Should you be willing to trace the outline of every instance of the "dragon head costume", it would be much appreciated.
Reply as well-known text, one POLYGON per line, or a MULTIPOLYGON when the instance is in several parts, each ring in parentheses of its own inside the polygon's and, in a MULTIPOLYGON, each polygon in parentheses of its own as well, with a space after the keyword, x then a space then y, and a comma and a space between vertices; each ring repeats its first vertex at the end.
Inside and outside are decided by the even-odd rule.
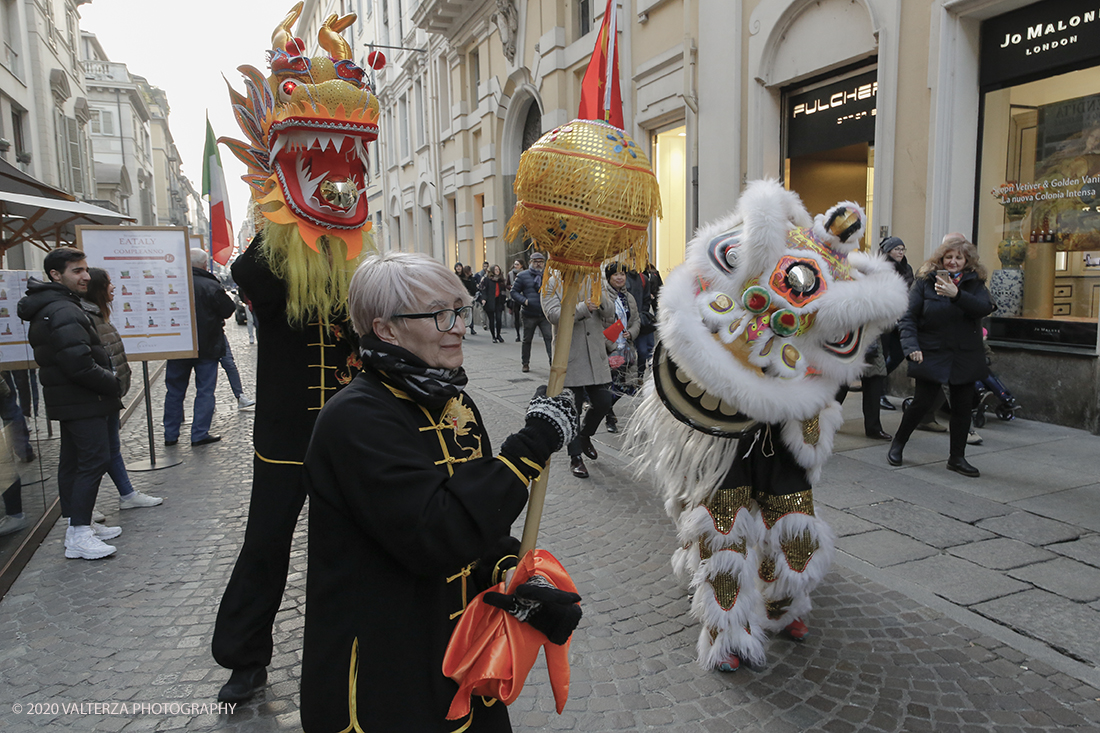
POLYGON ((219 138, 248 169, 242 179, 250 186, 256 211, 257 229, 263 231, 265 254, 275 274, 288 283, 288 314, 292 321, 302 322, 313 312, 321 316, 341 310, 346 299, 348 281, 365 250, 373 248, 366 190, 368 144, 378 136, 379 105, 364 71, 353 62, 349 44, 339 33, 350 26, 356 15, 330 16, 319 28, 318 41, 325 55, 307 57, 303 40, 294 36, 291 29, 301 14, 303 2, 298 2, 272 33, 272 49, 268 51, 269 77, 250 65, 238 67, 244 78, 245 94, 229 89, 234 113, 247 141, 219 138))

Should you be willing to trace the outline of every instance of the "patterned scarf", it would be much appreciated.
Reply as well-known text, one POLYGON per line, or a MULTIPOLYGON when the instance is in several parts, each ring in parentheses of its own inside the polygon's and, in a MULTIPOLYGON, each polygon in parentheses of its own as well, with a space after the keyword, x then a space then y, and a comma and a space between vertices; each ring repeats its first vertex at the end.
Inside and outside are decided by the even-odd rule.
POLYGON ((416 402, 432 409, 439 409, 445 406, 449 400, 459 395, 467 384, 468 378, 463 368, 450 369, 429 367, 418 357, 406 349, 371 336, 361 339, 361 352, 364 362, 382 374, 385 380, 404 391, 416 402))

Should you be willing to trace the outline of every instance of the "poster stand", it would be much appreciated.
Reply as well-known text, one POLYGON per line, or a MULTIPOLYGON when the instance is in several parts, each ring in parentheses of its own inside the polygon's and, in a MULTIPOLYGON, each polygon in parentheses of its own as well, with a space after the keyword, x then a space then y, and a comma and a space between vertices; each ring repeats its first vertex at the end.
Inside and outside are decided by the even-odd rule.
POLYGON ((142 361, 150 459, 127 464, 127 470, 139 472, 159 470, 181 464, 183 459, 171 458, 158 460, 156 455, 148 361, 164 359, 193 359, 197 357, 197 331, 187 231, 184 227, 115 227, 81 226, 76 228, 77 246, 86 253, 89 265, 105 268, 119 288, 118 301, 122 324, 119 328, 129 362, 142 361))
POLYGON ((149 444, 149 453, 150 457, 148 461, 139 461, 127 464, 127 470, 141 472, 159 470, 181 464, 183 459, 171 459, 163 460, 158 465, 155 449, 155 442, 153 430, 152 411, 148 362, 142 362, 147 422, 147 432, 149 444))

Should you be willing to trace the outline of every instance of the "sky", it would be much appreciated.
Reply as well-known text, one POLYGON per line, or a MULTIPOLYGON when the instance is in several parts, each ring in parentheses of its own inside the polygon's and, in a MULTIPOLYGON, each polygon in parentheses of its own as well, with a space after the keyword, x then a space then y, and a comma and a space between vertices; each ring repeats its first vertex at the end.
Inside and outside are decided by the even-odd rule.
MULTIPOLYGON (((180 155, 184 173, 201 194, 205 120, 208 113, 216 137, 245 138, 233 116, 223 75, 239 92, 244 90, 237 67, 249 64, 266 73, 265 53, 270 47, 271 33, 293 4, 293 0, 283 3, 241 2, 237 0, 193 0, 187 3, 153 3, 148 0, 98 0, 80 6, 81 29, 95 34, 111 62, 125 63, 131 74, 141 76, 167 93, 170 108, 169 125, 180 155)), ((219 146, 228 189, 234 236, 242 225, 250 196, 248 187, 240 178, 246 168, 223 146, 219 146)))

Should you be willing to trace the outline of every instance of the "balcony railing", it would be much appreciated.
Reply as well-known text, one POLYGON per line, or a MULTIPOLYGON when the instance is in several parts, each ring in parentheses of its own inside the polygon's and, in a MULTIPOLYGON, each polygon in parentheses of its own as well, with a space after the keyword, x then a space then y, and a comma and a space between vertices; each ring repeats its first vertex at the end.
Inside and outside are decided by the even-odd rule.
POLYGON ((90 60, 86 60, 82 62, 84 68, 85 78, 100 81, 106 81, 129 82, 130 78, 127 68, 125 64, 111 62, 90 60))

